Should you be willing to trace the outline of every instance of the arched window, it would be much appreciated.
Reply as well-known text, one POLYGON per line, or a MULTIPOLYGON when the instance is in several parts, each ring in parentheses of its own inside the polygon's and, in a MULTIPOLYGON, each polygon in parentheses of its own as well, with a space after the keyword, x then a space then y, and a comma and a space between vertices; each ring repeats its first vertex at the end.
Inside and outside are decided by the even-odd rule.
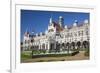
POLYGON ((75 42, 72 42, 71 45, 74 50, 75 48, 75 42))
POLYGON ((80 36, 80 31, 78 31, 78 36, 80 36))
POLYGON ((74 32, 74 36, 77 36, 77 34, 78 33, 74 32))
POLYGON ((81 35, 83 36, 83 31, 81 31, 81 35))
POLYGON ((86 31, 86 35, 88 35, 88 31, 86 31))
POLYGON ((78 49, 80 49, 81 45, 81 42, 79 41, 78 40, 77 44, 76 44, 78 49))

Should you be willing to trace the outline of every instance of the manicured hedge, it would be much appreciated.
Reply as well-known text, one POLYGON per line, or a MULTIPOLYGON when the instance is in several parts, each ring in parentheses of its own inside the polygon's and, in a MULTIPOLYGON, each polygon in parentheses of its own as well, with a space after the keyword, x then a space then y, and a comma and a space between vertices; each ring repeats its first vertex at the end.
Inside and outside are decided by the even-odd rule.
POLYGON ((43 54, 33 55, 32 58, 36 58, 45 57, 56 57, 69 56, 73 56, 77 54, 78 53, 80 52, 78 51, 76 51, 72 53, 67 54, 69 53, 66 53, 62 54, 64 53, 60 54, 61 53, 57 54, 56 53, 54 54, 55 53, 51 54, 43 54))

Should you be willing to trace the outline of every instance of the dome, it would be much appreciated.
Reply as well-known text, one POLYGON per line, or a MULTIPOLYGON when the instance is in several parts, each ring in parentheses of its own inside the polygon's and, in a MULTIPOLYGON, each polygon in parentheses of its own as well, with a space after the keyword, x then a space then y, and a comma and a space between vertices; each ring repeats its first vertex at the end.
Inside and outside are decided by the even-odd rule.
POLYGON ((65 30, 67 27, 67 25, 65 25, 65 30))
POLYGON ((40 32, 40 35, 42 35, 42 32, 40 32))
POLYGON ((73 24, 73 26, 77 26, 78 22, 78 20, 75 20, 73 24))
POLYGON ((64 18, 61 16, 59 16, 59 18, 64 18))
POLYGON ((83 23, 88 24, 88 20, 87 19, 83 21, 85 22, 83 23))
POLYGON ((38 36, 38 33, 36 33, 36 36, 38 36))

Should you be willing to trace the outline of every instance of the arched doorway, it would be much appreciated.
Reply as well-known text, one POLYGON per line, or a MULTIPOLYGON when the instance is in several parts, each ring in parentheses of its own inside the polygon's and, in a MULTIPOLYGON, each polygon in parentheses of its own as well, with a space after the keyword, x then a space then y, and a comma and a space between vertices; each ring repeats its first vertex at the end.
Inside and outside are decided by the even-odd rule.
POLYGON ((65 47, 63 46, 65 46, 63 42, 61 45, 61 50, 64 51, 65 47))
POLYGON ((72 42, 71 45, 72 49, 75 49, 75 42, 72 42))
POLYGON ((78 50, 80 50, 81 44, 81 42, 79 40, 76 44, 78 50))
POLYGON ((55 52, 60 52, 60 43, 56 42, 56 48, 55 52))
POLYGON ((42 49, 45 49, 45 44, 43 44, 42 47, 42 49))
POLYGON ((54 52, 54 43, 50 43, 50 47, 49 52, 54 52))
POLYGON ((82 45, 84 49, 89 48, 89 42, 87 41, 83 41, 83 44, 82 45))
POLYGON ((66 48, 69 54, 70 48, 70 43, 68 41, 66 44, 66 48))

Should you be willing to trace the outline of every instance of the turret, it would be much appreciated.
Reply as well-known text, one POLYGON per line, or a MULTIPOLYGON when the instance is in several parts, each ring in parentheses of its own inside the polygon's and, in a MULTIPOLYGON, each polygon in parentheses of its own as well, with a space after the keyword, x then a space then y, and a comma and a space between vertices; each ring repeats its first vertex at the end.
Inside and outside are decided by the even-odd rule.
POLYGON ((52 16, 49 21, 49 23, 51 26, 53 21, 52 20, 52 16))
POLYGON ((23 50, 27 50, 29 45, 30 40, 29 33, 30 32, 26 32, 24 33, 23 44, 23 48, 24 46, 23 50))
POLYGON ((64 20, 62 16, 59 16, 59 24, 62 28, 64 24, 64 20))

